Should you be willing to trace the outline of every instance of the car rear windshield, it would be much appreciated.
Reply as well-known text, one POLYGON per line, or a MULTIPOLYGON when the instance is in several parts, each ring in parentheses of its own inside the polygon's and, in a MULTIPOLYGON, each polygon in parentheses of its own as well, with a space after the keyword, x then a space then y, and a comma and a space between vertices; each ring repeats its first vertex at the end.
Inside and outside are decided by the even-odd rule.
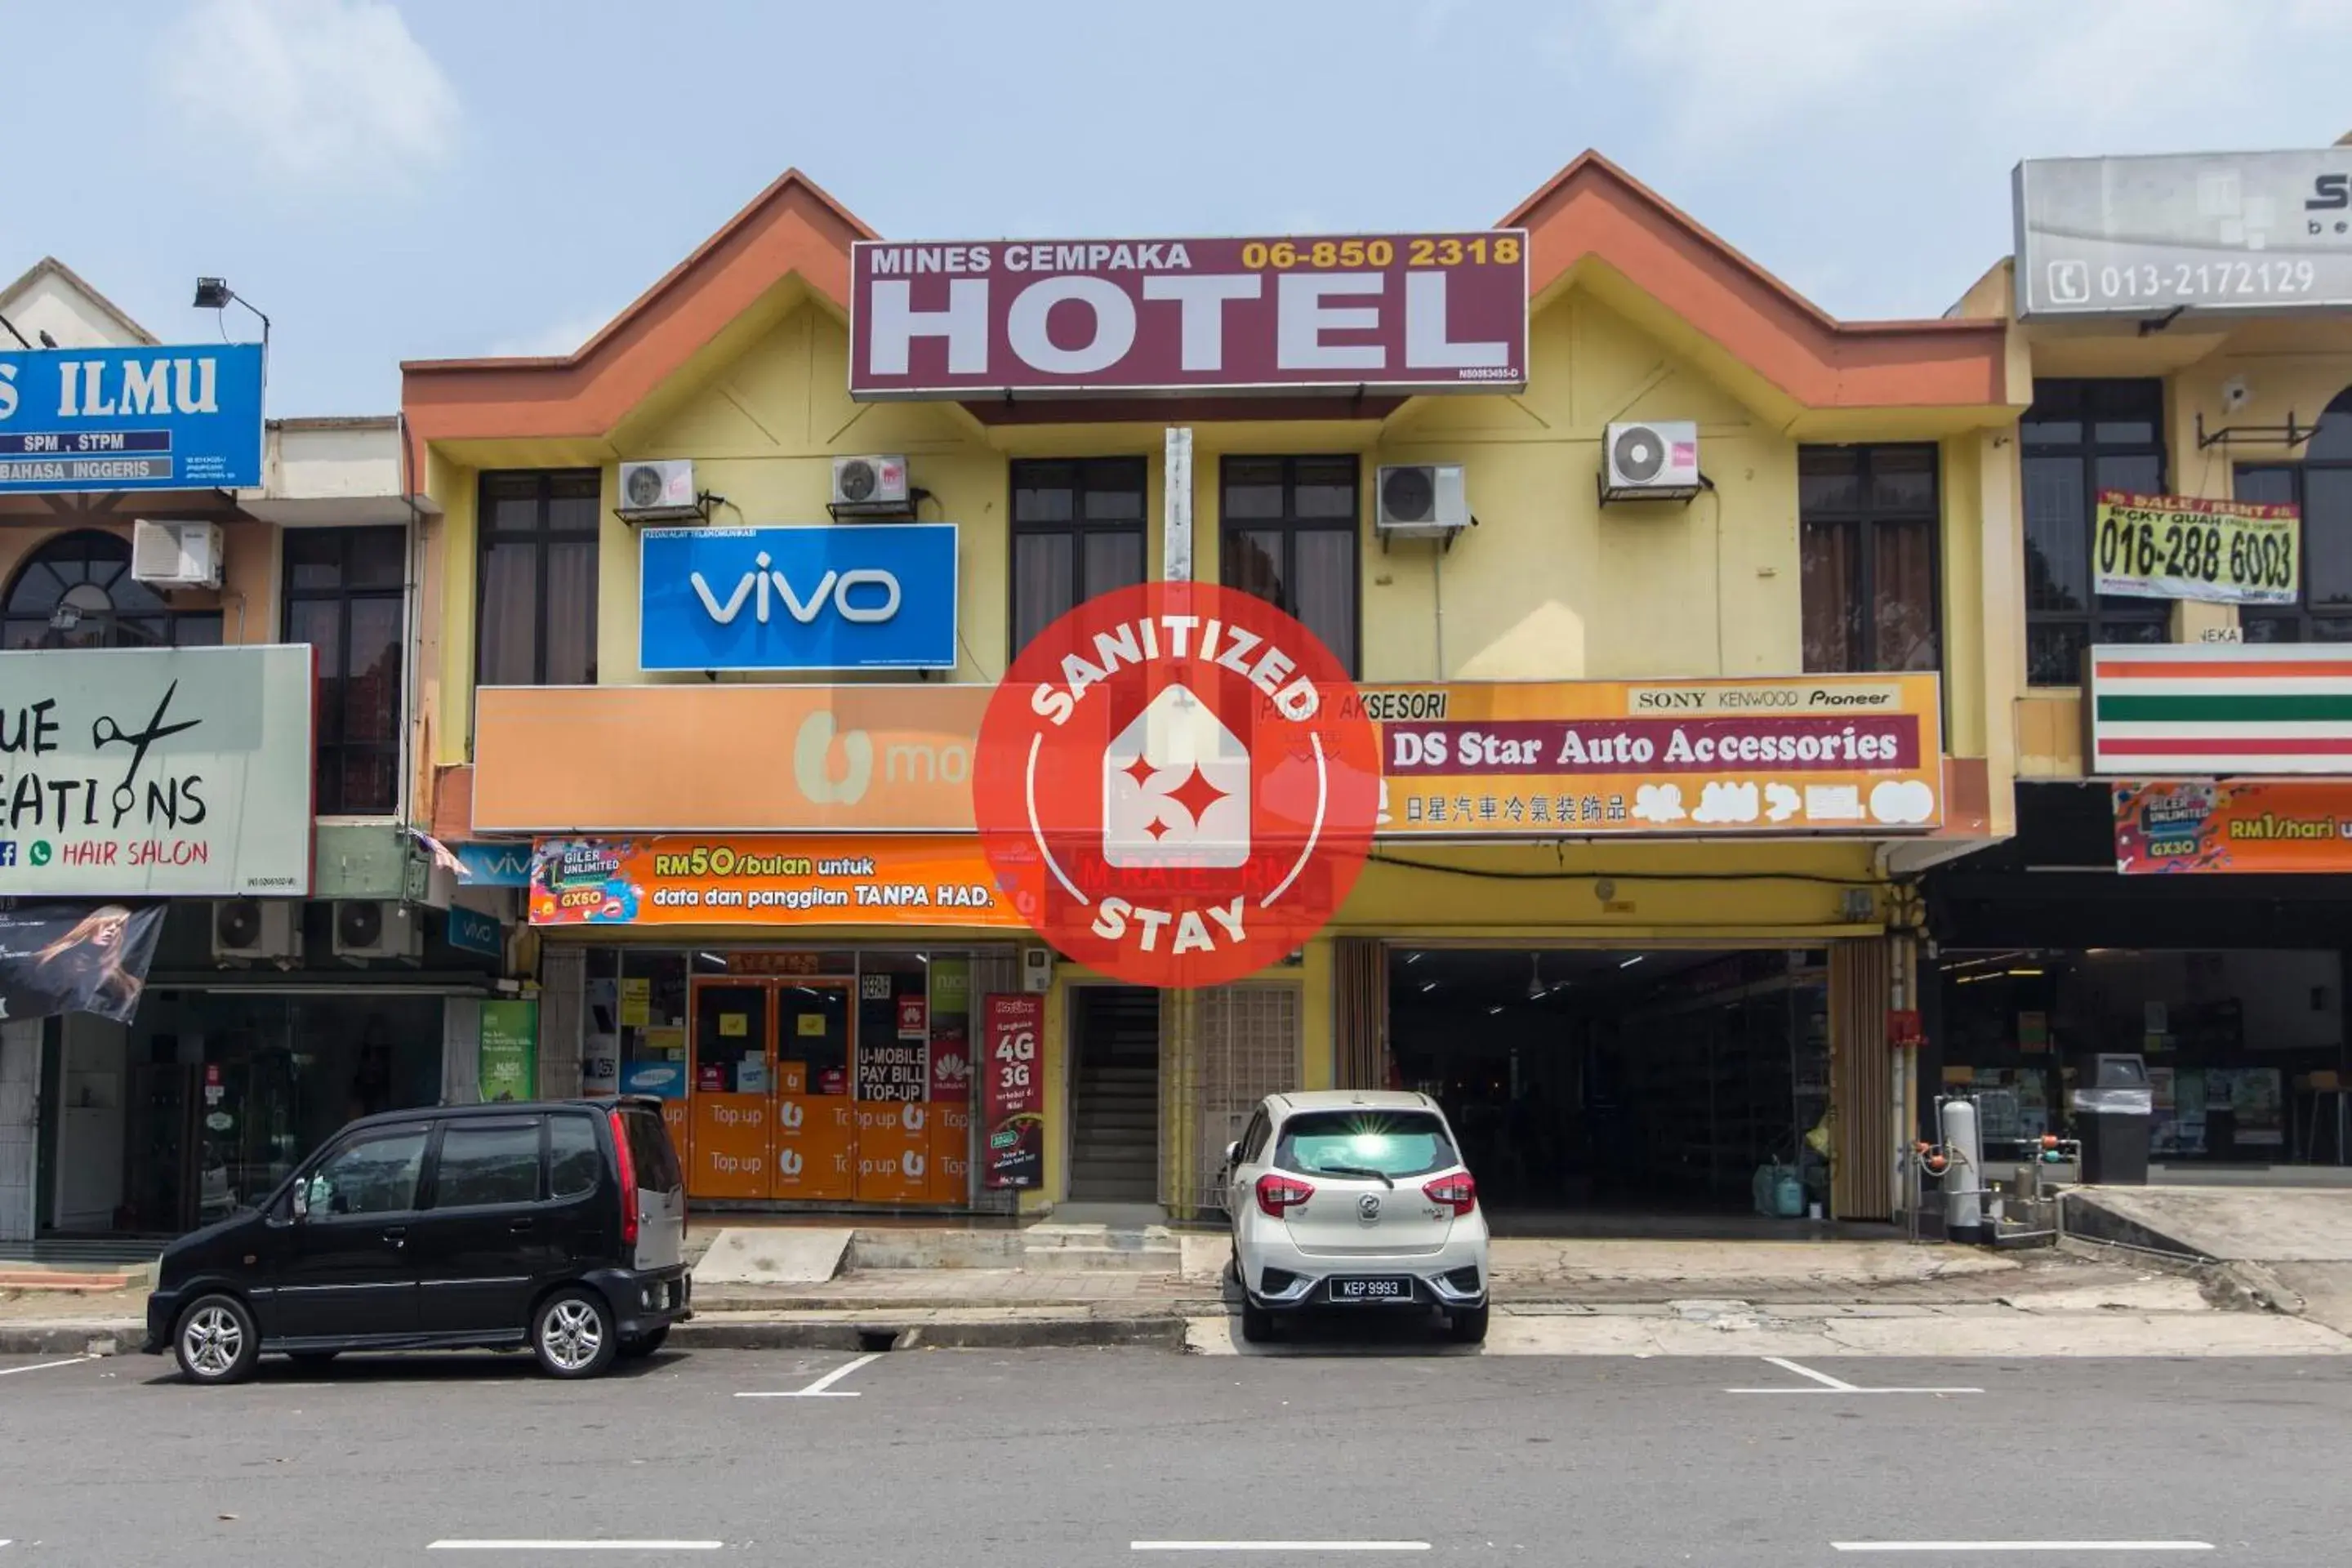
POLYGON ((621 1120, 627 1131, 635 1180, 642 1190, 656 1192, 676 1191, 683 1186, 682 1173, 662 1119, 657 1113, 631 1108, 624 1110, 621 1120))
POLYGON ((1460 1162, 1444 1121, 1433 1112, 1415 1110, 1334 1110, 1297 1113, 1284 1122, 1272 1163, 1284 1170, 1306 1175, 1374 1173, 1392 1179, 1424 1174, 1454 1167, 1460 1162))

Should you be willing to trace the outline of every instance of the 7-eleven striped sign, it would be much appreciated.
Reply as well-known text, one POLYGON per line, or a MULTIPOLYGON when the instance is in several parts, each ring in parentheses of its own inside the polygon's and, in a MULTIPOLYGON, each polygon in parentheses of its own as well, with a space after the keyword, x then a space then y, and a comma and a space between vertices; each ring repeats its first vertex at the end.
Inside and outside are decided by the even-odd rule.
POLYGON ((2352 773, 2352 645, 2319 644, 2100 646, 2092 649, 2085 702, 2093 773, 2352 773))

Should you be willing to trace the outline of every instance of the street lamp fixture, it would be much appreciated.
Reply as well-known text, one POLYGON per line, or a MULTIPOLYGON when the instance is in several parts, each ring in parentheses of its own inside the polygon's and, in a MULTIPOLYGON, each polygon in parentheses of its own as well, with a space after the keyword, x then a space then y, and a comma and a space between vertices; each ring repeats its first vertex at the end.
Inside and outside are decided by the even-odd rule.
POLYGON ((250 302, 236 293, 223 278, 215 277, 198 277, 195 284, 194 304, 195 308, 224 310, 231 302, 241 306, 260 320, 265 350, 269 342, 270 319, 250 302))

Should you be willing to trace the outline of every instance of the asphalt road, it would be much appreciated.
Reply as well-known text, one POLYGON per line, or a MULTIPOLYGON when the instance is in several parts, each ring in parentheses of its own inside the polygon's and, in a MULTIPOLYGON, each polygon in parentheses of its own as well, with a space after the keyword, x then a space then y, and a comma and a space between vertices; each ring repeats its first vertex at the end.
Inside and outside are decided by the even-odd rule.
POLYGON ((272 1361, 254 1384, 214 1391, 178 1385, 161 1359, 0 1362, 0 1568, 52 1564, 578 1563, 575 1549, 435 1548, 435 1542, 717 1542, 589 1554, 587 1562, 1197 1568, 1234 1556, 1135 1542, 1426 1542, 1425 1551, 1248 1551, 1249 1568, 1315 1563, 1702 1565, 2215 1563, 2294 1567, 2342 1560, 2352 1360, 1903 1361, 1375 1355, 1204 1358, 1154 1352, 916 1352, 878 1355, 733 1352, 671 1353, 598 1384, 555 1384, 517 1355, 347 1359, 314 1374, 272 1361), (2214 1550, 1857 1552, 1837 1545, 1991 1541, 2208 1542, 2214 1550), (1831 1386, 1980 1389, 1982 1394, 1847 1393, 1831 1386), (814 1397, 739 1397, 807 1389, 836 1373, 814 1397))

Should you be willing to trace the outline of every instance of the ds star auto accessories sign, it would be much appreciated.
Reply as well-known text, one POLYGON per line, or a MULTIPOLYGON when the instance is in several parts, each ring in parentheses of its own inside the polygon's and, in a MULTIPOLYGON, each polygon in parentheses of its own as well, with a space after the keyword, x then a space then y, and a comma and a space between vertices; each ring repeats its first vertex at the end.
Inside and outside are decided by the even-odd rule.
POLYGON ((1097 596, 1066 614, 1023 649, 991 700, 975 761, 974 804, 982 844, 997 879, 1034 929, 1075 961, 1133 984, 1179 988, 1225 984, 1278 962, 1321 929, 1352 886, 1369 848, 1380 803, 1380 740, 1339 660, 1295 619, 1252 595, 1194 583, 1159 583, 1097 596))

